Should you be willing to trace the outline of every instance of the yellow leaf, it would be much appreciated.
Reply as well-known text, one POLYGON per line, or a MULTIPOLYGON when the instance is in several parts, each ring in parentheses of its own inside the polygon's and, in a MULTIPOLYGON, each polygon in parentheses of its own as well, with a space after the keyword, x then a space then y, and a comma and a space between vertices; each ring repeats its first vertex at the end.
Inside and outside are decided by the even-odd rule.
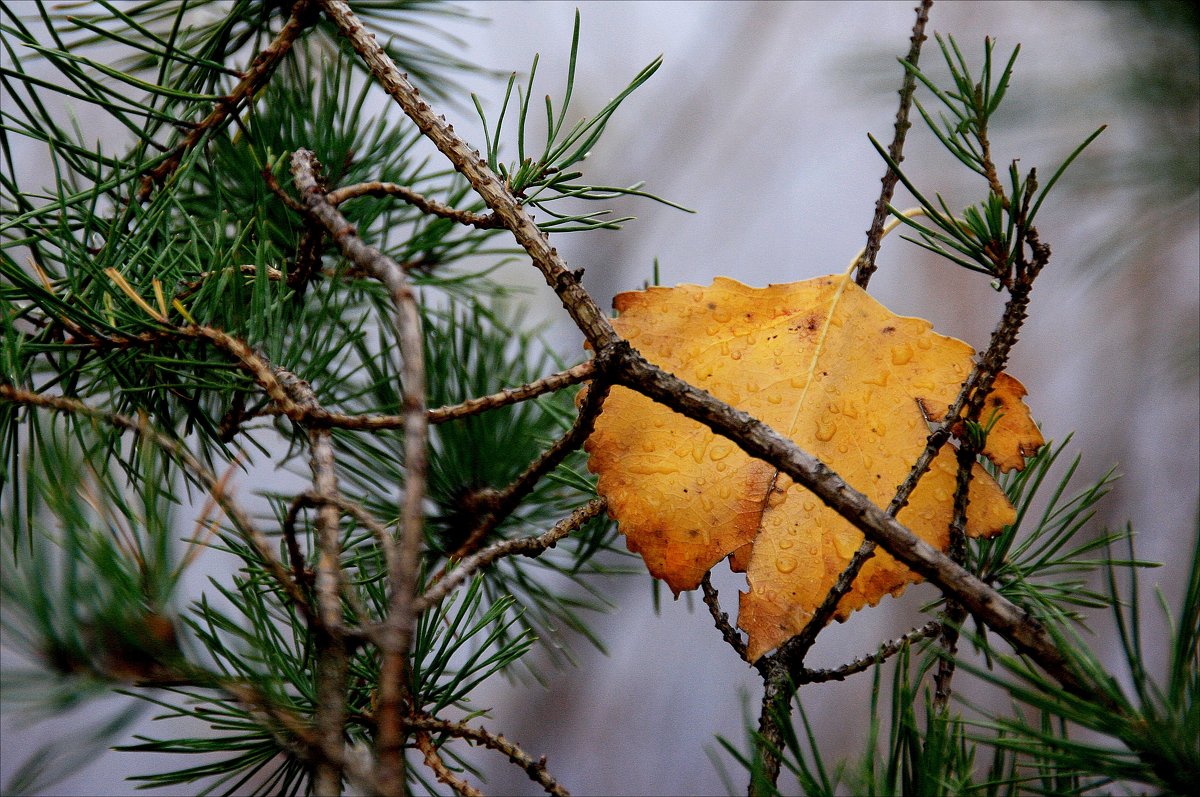
MULTIPOLYGON (((847 274, 758 289, 721 277, 710 286, 655 287, 616 296, 614 325, 649 361, 767 423, 817 457, 881 507, 886 507, 924 446, 932 419, 944 414, 972 367, 974 351, 968 344, 933 332, 929 321, 896 316, 852 282, 847 274)), ((695 588, 708 570, 731 553, 734 569, 746 569, 750 592, 742 594, 738 622, 748 635, 752 661, 800 631, 863 539, 861 533, 805 489, 705 427, 630 390, 614 386, 586 446, 599 488, 629 545, 675 593, 695 588)), ((1021 468, 1043 440, 1021 399, 1025 392, 1019 381, 1002 375, 984 413, 1001 412, 982 452, 1004 469, 1021 468)), ((943 449, 897 519, 919 536, 944 551, 948 545, 956 467, 953 450, 943 449)), ((881 550, 866 565, 838 608, 838 619, 920 579, 881 550)), ((970 495, 968 534, 991 536, 1013 520, 1014 511, 995 482, 976 465, 970 495)))

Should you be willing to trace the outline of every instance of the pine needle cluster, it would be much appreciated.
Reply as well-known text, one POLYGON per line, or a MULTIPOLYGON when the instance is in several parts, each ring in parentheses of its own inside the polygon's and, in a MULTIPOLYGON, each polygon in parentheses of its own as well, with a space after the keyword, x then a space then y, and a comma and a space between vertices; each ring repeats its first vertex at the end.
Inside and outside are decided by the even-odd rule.
MULTIPOLYGON (((0 11, 3 85, 0 248, 0 555, 5 643, 32 664, 4 670, 4 704, 55 714, 116 694, 121 708, 36 754, 2 786, 7 793, 42 791, 118 738, 148 709, 196 730, 123 745, 149 763, 138 784, 229 794, 479 793, 478 748, 526 771, 533 788, 566 795, 552 768, 497 732, 471 695, 489 679, 538 677, 531 649, 566 664, 580 638, 601 647, 587 614, 605 607, 603 579, 631 568, 580 451, 611 385, 631 387, 705 423, 834 503, 841 480, 814 474, 793 443, 649 364, 619 338, 551 243, 551 235, 623 226, 603 205, 621 194, 663 202, 642 187, 591 183, 583 164, 626 99, 657 71, 658 59, 633 75, 624 91, 589 117, 574 109, 578 16, 562 96, 535 101, 537 65, 507 82, 495 118, 473 97, 485 134, 474 150, 434 106, 466 99, 464 86, 485 79, 439 26, 463 8, 424 0, 262 0, 98 2, 75 6, 9 4, 0 11), (572 365, 523 323, 519 301, 494 273, 511 261, 538 268, 595 354, 572 365), (9 144, 19 137, 42 145, 54 177, 48 186, 23 185, 9 144), (99 142, 60 110, 89 105, 120 125, 124 140, 99 142), (242 476, 267 464, 289 477, 258 492, 242 476), (225 577, 189 581, 200 557, 229 563, 225 577), (153 753, 196 754, 196 765, 155 767, 153 753), (534 140, 531 115, 545 113, 545 137, 534 140)), ((764 710, 744 749, 722 739, 756 794, 778 793, 784 771, 807 793, 1063 793, 1122 787, 1182 792, 1200 776, 1199 546, 1175 628, 1166 680, 1144 671, 1132 530, 1096 533, 1088 522, 1111 477, 1068 497, 1076 464, 1054 470, 1066 444, 1047 448, 1004 486, 1020 515, 999 538, 961 544, 929 566, 978 577, 970 593, 931 573, 944 595, 927 625, 836 671, 807 670, 802 661, 827 615, 764 662, 764 710), (800 687, 873 670, 872 732, 861 761, 831 766, 799 707, 800 687), (1112 610, 1129 667, 1121 682, 1091 654, 1082 634, 1085 610, 1112 610), (957 677, 1007 690, 1015 709, 1003 717, 972 706, 970 686, 950 687, 957 677), (960 634, 983 658, 957 656, 960 634), (891 705, 880 696, 890 667, 891 705)), ((1050 257, 1033 223, 1047 193, 1083 145, 1039 188, 1036 172, 997 174, 986 127, 1007 92, 1017 52, 995 71, 989 41, 978 80, 954 40, 939 41, 955 85, 942 90, 916 66, 929 4, 923 2, 906 67, 896 141, 882 153, 889 173, 858 276, 865 287, 888 211, 915 230, 914 242, 988 278, 1011 296, 1004 320, 950 416, 963 422, 959 461, 969 472, 990 427, 981 405, 1016 340, 1034 279, 1050 257), (960 213, 924 196, 900 166, 907 111, 919 82, 947 109, 940 120, 916 106, 946 150, 985 181, 984 200, 960 213), (889 205, 897 179, 920 200, 924 222, 889 205)), ((908 532, 875 507, 858 521, 868 540, 853 566, 908 532)), ((736 652, 739 643, 707 582, 705 602, 736 652)), ((932 454, 951 439, 950 421, 930 434, 932 454)))

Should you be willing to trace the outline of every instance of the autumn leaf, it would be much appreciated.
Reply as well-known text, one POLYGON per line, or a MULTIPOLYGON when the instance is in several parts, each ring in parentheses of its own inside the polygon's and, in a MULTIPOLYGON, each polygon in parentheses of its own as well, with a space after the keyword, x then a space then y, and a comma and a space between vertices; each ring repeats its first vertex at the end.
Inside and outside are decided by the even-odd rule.
MULTIPOLYGON (((929 321, 896 316, 851 281, 848 274, 756 289, 722 277, 709 286, 656 287, 617 295, 615 328, 651 362, 765 422, 820 459, 879 506, 885 508, 926 443, 930 421, 943 416, 972 367, 974 351, 968 344, 933 332, 929 321)), ((862 534, 804 488, 705 427, 627 388, 613 387, 586 447, 590 467, 629 547, 676 593, 696 588, 706 572, 729 554, 733 568, 746 571, 750 591, 741 595, 738 625, 748 633, 752 661, 800 631, 862 541, 862 534)), ((1022 399, 1026 391, 1016 379, 1001 374, 983 416, 998 415, 983 453, 1005 471, 1017 468, 1044 442, 1022 399)), ((947 447, 937 457, 897 519, 936 548, 947 549, 956 471, 955 453, 947 447)), ((881 550, 866 565, 838 607, 837 619, 888 594, 897 594, 920 577, 881 550)), ((1014 510, 994 480, 975 465, 966 530, 973 536, 995 534, 1014 519, 1014 510)))

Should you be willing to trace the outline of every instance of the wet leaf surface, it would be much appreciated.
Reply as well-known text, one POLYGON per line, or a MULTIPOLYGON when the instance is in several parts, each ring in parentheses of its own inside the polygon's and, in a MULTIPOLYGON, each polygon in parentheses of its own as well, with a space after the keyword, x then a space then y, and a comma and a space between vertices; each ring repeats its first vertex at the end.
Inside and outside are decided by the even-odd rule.
MULTIPOLYGON (((878 505, 885 508, 925 444, 931 421, 943 416, 972 367, 974 351, 967 343, 935 333, 927 320, 896 316, 842 274, 756 289, 723 277, 706 287, 687 285, 620 294, 613 302, 620 315, 613 324, 649 361, 765 422, 820 459, 878 505)), ((750 591, 741 595, 738 625, 749 634, 749 653, 754 660, 799 631, 862 541, 862 534, 804 488, 705 427, 630 390, 614 386, 587 446, 590 466, 628 544, 675 593, 696 588, 705 573, 730 553, 734 569, 746 571, 750 591)), ((1022 399, 1026 391, 1016 379, 1001 375, 984 411, 983 421, 994 411, 1001 415, 988 437, 984 454, 1005 470, 1020 468, 1043 441, 1022 399)), ((936 459, 898 519, 930 544, 947 549, 956 470, 954 451, 947 446, 936 459)), ((837 618, 903 589, 920 578, 881 550, 866 565, 838 608, 837 618)), ((970 493, 968 534, 991 536, 1012 520, 1015 513, 997 484, 977 464, 970 493)))

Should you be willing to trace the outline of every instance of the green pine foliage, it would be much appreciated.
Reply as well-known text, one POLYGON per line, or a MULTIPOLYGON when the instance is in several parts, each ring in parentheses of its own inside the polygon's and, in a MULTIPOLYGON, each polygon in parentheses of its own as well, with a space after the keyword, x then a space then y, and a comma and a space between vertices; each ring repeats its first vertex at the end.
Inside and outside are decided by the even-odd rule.
MULTIPOLYGON (((950 712, 934 710, 931 671, 945 653, 932 638, 902 645, 894 660, 878 653, 869 713, 872 720, 862 755, 841 761, 821 748, 797 695, 794 717, 782 717, 783 745, 776 749, 784 768, 805 795, 867 794, 876 795, 982 795, 1118 793, 1187 793, 1187 774, 1196 772, 1200 757, 1196 736, 1200 659, 1196 643, 1200 613, 1200 546, 1193 546, 1189 581, 1179 608, 1160 606, 1174 630, 1167 678, 1158 680, 1140 666, 1147 653, 1137 629, 1145 610, 1136 581, 1137 570, 1149 564, 1134 557, 1132 530, 1096 533, 1087 523, 1112 481, 1111 473, 1066 499, 1080 458, 1046 478, 1070 440, 1045 446, 1022 471, 1001 480, 1019 518, 998 537, 971 541, 972 569, 1047 623, 1076 662, 1105 686, 1105 698, 1123 711, 1068 693, 1024 658, 993 649, 983 626, 967 637, 978 656, 960 656, 959 710, 950 712), (1104 609, 1115 619, 1132 683, 1132 693, 1091 654, 1079 632, 1085 630, 1083 608, 1104 609), (1011 711, 997 714, 975 696, 988 694, 996 688, 1011 697, 1011 711), (1027 513, 1042 485, 1053 491, 1035 523, 1027 513), (1089 590, 1088 574, 1103 576, 1104 592, 1089 590), (884 692, 881 682, 890 668, 890 690, 884 692), (1119 573, 1127 574, 1134 584, 1121 585, 1119 573), (1076 738, 1090 731, 1087 742, 1076 738)), ((747 770, 763 794, 787 793, 762 776, 762 761, 720 737, 721 750, 747 770)), ((749 751, 762 750, 765 741, 751 729, 749 751)), ((712 751, 720 767, 725 760, 712 751)))
MULTIPOLYGON (((589 422, 576 377, 522 399, 471 402, 570 368, 522 317, 519 300, 494 272, 526 257, 492 209, 410 119, 382 101, 374 73, 341 33, 327 2, 275 0, 99 3, 6 5, 0 10, 6 102, 0 118, 0 560, 4 642, 27 662, 3 672, 3 701, 34 718, 103 705, 72 737, 54 740, 2 784, 7 794, 41 791, 118 740, 146 710, 188 729, 119 746, 149 762, 138 787, 186 786, 204 794, 312 794, 327 775, 364 793, 475 793, 479 745, 509 759, 549 793, 564 793, 543 764, 474 722, 487 714, 471 697, 489 679, 538 678, 534 658, 567 666, 580 640, 602 648, 589 616, 606 608, 604 578, 635 571, 598 499, 580 447, 589 422), (314 152, 326 190, 363 188, 337 204, 353 233, 403 270, 419 310, 427 408, 443 413, 430 428, 412 629, 400 671, 405 763, 399 785, 382 776, 391 620, 397 611, 396 545, 412 471, 404 423, 412 414, 394 296, 307 216, 293 186, 291 153, 314 152), (230 487, 241 470, 270 463, 313 488, 260 490, 252 513, 230 487), (54 177, 48 186, 20 185, 10 143, 20 137, 43 144, 54 177), (98 143, 59 111, 69 103, 97 107, 122 126, 124 141, 98 143), (326 444, 336 468, 337 499, 317 489, 313 462, 326 444), (230 565, 198 589, 184 577, 201 554, 230 565), (322 738, 334 683, 343 727, 322 738), (54 81, 34 75, 33 63, 56 70, 54 81), (161 768, 150 753, 176 754, 161 768), (124 55, 99 61, 100 46, 124 55)), ((934 695, 933 675, 955 651, 924 633, 875 654, 870 734, 861 758, 839 762, 812 732, 799 695, 821 679, 791 686, 783 705, 765 706, 778 737, 752 731, 744 748, 722 738, 719 768, 732 758, 755 794, 780 794, 779 769, 805 794, 1054 794, 1126 789, 1183 792, 1200 774, 1200 546, 1182 605, 1173 611, 1170 667, 1164 679, 1143 669, 1142 608, 1131 530, 1096 531, 1090 521, 1113 476, 1073 493, 1078 457, 1064 467, 1066 443, 1044 447, 1023 471, 1000 479, 1019 516, 999 537, 970 543, 963 564, 1045 627, 1093 691, 1074 693, 979 624, 964 633, 951 706, 934 695), (1093 610, 1111 611, 1129 670, 1118 680, 1089 651, 1084 634, 1093 610), (972 700, 975 687, 1007 693, 1013 711, 998 715, 972 700)), ((673 205, 635 186, 593 184, 582 166, 625 99, 658 70, 655 59, 601 110, 574 123, 578 16, 563 95, 535 100, 537 65, 507 81, 494 119, 467 87, 490 77, 463 60, 439 23, 469 12, 444 2, 354 0, 351 9, 428 99, 476 107, 485 133, 477 154, 546 234, 622 227, 603 204, 625 194, 673 205), (545 141, 530 132, 544 111, 545 141)), ((917 110, 951 156, 988 182, 986 198, 959 214, 924 196, 882 145, 878 151, 922 205, 925 221, 896 213, 916 234, 912 241, 1011 290, 1027 277, 1027 234, 1047 194, 1094 133, 1044 183, 1012 166, 1003 185, 991 158, 986 125, 1009 89, 1017 51, 998 70, 989 40, 978 79, 954 40, 937 40, 955 84, 942 89, 911 64, 905 66, 944 108, 937 119, 917 100, 917 110)), ((976 451, 996 418, 965 421, 976 451)), ((925 611, 951 625, 954 609, 940 600, 925 611)))

